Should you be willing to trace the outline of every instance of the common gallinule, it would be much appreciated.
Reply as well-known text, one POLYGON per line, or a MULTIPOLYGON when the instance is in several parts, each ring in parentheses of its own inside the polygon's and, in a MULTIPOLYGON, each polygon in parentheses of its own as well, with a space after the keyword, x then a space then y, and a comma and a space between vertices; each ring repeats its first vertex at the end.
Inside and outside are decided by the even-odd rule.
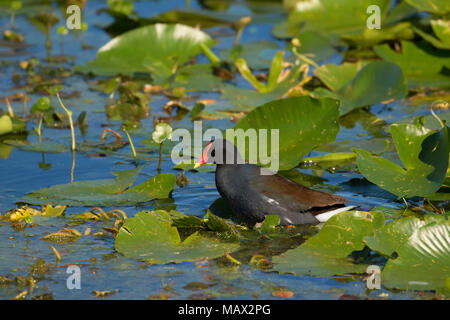
POLYGON ((278 174, 268 175, 261 175, 261 170, 268 170, 253 164, 247 164, 243 161, 237 148, 227 140, 218 139, 208 143, 201 158, 195 163, 195 168, 207 163, 217 164, 215 176, 216 185, 219 193, 226 201, 237 217, 243 222, 253 224, 263 221, 266 215, 275 214, 279 216, 281 225, 289 225, 312 224, 326 221, 336 214, 354 208, 354 206, 344 206, 348 202, 347 198, 309 189, 278 174))

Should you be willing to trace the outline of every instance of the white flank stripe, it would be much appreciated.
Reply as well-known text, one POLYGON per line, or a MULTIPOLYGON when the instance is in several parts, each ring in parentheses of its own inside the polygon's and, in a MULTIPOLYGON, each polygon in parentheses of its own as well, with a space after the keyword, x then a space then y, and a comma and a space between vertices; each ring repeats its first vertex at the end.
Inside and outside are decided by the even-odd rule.
POLYGON ((349 207, 344 207, 330 211, 326 212, 320 214, 315 216, 316 219, 321 222, 325 222, 327 221, 333 216, 339 213, 350 210, 356 207, 357 206, 347 206, 349 207))

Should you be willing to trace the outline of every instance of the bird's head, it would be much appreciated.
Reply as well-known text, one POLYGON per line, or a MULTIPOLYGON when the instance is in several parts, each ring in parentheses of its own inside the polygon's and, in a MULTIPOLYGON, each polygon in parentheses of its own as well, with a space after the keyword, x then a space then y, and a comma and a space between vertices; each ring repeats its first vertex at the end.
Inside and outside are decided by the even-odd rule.
POLYGON ((195 164, 194 168, 197 168, 206 163, 213 164, 241 164, 245 163, 242 159, 240 154, 234 144, 227 140, 221 139, 217 139, 209 142, 206 146, 204 150, 203 155, 199 158, 195 164))

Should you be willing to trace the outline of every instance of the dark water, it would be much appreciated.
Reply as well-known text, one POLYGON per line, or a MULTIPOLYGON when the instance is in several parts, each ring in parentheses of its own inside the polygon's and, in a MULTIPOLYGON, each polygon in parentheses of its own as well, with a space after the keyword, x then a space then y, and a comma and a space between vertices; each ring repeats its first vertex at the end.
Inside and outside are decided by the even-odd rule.
MULTIPOLYGON (((94 299, 93 290, 120 290, 110 298, 117 299, 144 299, 164 291, 163 287, 170 286, 173 290, 175 298, 201 298, 205 297, 251 299, 255 297, 270 299, 274 290, 282 286, 293 291, 296 299, 337 299, 342 293, 365 297, 401 299, 419 297, 413 293, 382 290, 366 292, 365 282, 359 277, 317 277, 284 275, 264 272, 245 265, 237 267, 223 267, 213 263, 209 267, 200 268, 193 263, 161 265, 151 265, 125 258, 114 251, 114 238, 86 236, 73 243, 55 246, 62 255, 62 266, 51 268, 37 284, 32 296, 51 292, 56 299, 94 299), (65 264, 82 263, 81 290, 69 290, 66 286, 67 274, 65 264), (203 282, 209 285, 208 289, 195 292, 184 287, 191 282, 203 282)), ((0 212, 4 214, 10 209, 15 208, 17 199, 27 193, 51 185, 69 183, 73 157, 70 152, 44 155, 12 148, 10 155, 5 159, 0 159, 0 212), (47 170, 41 169, 38 164, 44 161, 52 166, 47 170)), ((86 212, 85 208, 67 208, 66 217, 34 220, 39 226, 15 232, 8 223, 0 224, 0 276, 26 276, 31 265, 41 259, 54 265, 55 257, 50 248, 51 244, 40 239, 43 235, 65 228, 71 222, 67 217, 71 213, 86 212)), ((185 172, 191 182, 184 188, 174 188, 172 201, 149 203, 139 207, 122 207, 129 217, 142 210, 176 206, 177 211, 203 217, 206 208, 219 196, 215 187, 214 173, 199 173, 185 172)), ((88 126, 86 137, 76 128, 77 141, 92 140, 99 141, 105 125, 116 130, 120 128, 121 122, 108 120, 105 113, 93 111, 103 110, 109 99, 106 94, 90 90, 82 76, 75 74, 64 80, 64 91, 70 92, 76 90, 81 93, 80 98, 68 99, 64 102, 74 113, 75 118, 83 111, 88 111, 88 126)), ((64 65, 69 68, 93 59, 98 48, 111 38, 98 26, 112 22, 111 18, 104 14, 98 15, 95 11, 107 5, 102 1, 88 1, 83 18, 89 25, 89 30, 79 37, 69 33, 63 40, 64 52, 76 56, 75 60, 64 65), (82 43, 90 45, 96 49, 84 50, 80 47, 82 43)), ((366 209, 379 205, 400 206, 379 189, 350 182, 362 178, 358 174, 349 172, 305 169, 301 172, 324 177, 336 193, 348 197, 352 202, 366 209)), ((45 58, 45 37, 23 15, 16 18, 17 31, 25 34, 25 42, 30 45, 26 54, 2 58, 0 69, 0 95, 11 95, 22 90, 13 88, 14 84, 11 79, 13 72, 23 73, 18 66, 19 62, 34 56, 39 59, 45 58)), ((120 150, 124 155, 96 158, 77 152, 74 174, 75 181, 91 179, 112 178, 111 172, 134 168, 130 147, 120 150)), ((373 106, 370 112, 390 123, 408 115, 427 113, 426 105, 415 107, 395 103, 389 113, 384 106, 373 106)), ((139 140, 151 137, 153 116, 166 114, 161 109, 168 99, 159 95, 151 100, 152 116, 141 121, 142 128, 132 133, 136 145, 140 147, 139 140)), ((175 8, 184 7, 184 1, 135 1, 135 10, 142 16, 149 16, 175 8)), ((243 43, 258 40, 275 40, 270 34, 272 23, 254 23, 245 30, 242 39, 243 43)), ((341 128, 338 140, 371 137, 368 131, 359 120, 353 128, 341 128)), ((136 182, 142 181, 157 173, 157 154, 148 154, 145 160, 140 160, 147 165, 136 182)), ((70 130, 44 129, 43 136, 62 143, 70 144, 70 130)), ((29 287, 0 285, 0 299, 10 299, 29 287)), ((235 124, 228 120, 206 120, 202 125, 223 128, 231 127, 235 124)), ((230 8, 230 12, 252 12, 243 0, 230 8)), ((60 55, 59 37, 53 29, 52 38, 54 44, 51 55, 60 55)), ((101 224, 85 224, 74 227, 82 233, 89 226, 93 232, 101 231, 101 224)), ((264 13, 271 22, 282 18, 282 11, 280 6, 275 12, 264 13)), ((161 171, 177 173, 167 154, 161 171)), ((215 50, 230 47, 234 36, 222 38, 215 50)), ((192 122, 187 119, 170 123, 174 127, 192 126, 192 122)), ((3 31, 9 24, 9 17, 1 14, 0 24, 3 31)), ((200 98, 219 98, 219 93, 202 94, 200 98)), ((14 111, 21 113, 22 103, 13 103, 14 111)), ((35 94, 30 94, 32 101, 28 102, 28 108, 40 97, 35 94)), ((30 135, 27 139, 36 143, 38 137, 30 135)), ((242 86, 249 86, 241 79, 237 82, 242 86)), ((190 7, 197 8, 198 4, 193 0, 190 7)), ((62 17, 61 12, 55 7, 53 11, 62 17)), ((341 58, 336 56, 333 62, 339 62, 341 58)), ((29 129, 37 125, 28 123, 29 129)))

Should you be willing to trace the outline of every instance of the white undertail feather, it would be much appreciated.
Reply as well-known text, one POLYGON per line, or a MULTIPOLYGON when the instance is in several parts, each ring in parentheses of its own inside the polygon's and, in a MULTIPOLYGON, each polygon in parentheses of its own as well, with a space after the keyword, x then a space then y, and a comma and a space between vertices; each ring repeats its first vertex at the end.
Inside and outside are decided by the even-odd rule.
POLYGON ((344 207, 330 211, 319 214, 315 216, 316 219, 321 222, 325 222, 328 221, 331 217, 339 213, 350 210, 356 207, 357 206, 346 206, 348 207, 344 207))

